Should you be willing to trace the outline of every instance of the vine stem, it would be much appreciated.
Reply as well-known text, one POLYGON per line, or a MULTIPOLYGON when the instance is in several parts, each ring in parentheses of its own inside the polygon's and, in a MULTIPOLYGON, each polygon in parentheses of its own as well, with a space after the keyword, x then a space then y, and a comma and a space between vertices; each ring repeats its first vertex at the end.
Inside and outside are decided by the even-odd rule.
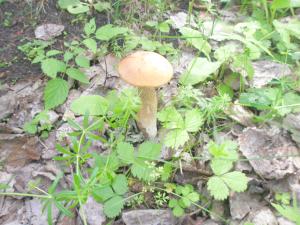
POLYGON ((0 192, 0 196, 16 196, 31 197, 42 198, 46 199, 50 199, 53 197, 50 195, 41 195, 33 194, 23 193, 7 192, 0 192))

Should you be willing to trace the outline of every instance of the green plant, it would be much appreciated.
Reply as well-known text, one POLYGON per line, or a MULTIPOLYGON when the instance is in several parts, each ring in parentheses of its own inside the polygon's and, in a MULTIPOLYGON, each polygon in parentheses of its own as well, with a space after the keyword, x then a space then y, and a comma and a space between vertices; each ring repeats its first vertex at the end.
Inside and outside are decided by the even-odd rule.
POLYGON ((155 203, 157 207, 161 207, 167 204, 169 200, 169 196, 164 192, 156 192, 154 195, 154 197, 155 203))
POLYGON ((300 225, 300 209, 297 204, 296 195, 294 195, 293 198, 293 202, 292 206, 289 206, 289 203, 287 204, 284 203, 280 204, 271 203, 272 206, 277 210, 279 214, 291 221, 297 223, 295 224, 300 225))
POLYGON ((169 147, 173 148, 177 148, 184 145, 189 139, 189 133, 195 133, 199 131, 204 122, 202 113, 196 109, 184 110, 184 117, 177 111, 175 107, 170 106, 165 108, 160 112, 158 114, 158 118, 160 122, 162 122, 163 127, 169 130, 164 140, 164 144, 169 147))
POLYGON ((231 141, 226 141, 219 145, 213 142, 209 143, 209 151, 212 157, 210 164, 210 166, 215 176, 210 177, 207 183, 207 187, 213 197, 218 200, 225 200, 229 195, 230 190, 237 192, 244 192, 247 188, 248 179, 244 173, 237 171, 228 172, 233 168, 233 163, 238 160, 237 147, 236 143, 231 141))
POLYGON ((58 4, 61 9, 64 9, 68 11, 69 13, 74 14, 78 14, 87 13, 91 11, 89 10, 95 10, 98 12, 108 11, 111 9, 111 5, 110 2, 103 1, 97 0, 58 0, 58 4))
POLYGON ((23 130, 28 133, 32 134, 36 134, 38 133, 40 134, 42 138, 47 138, 48 136, 49 131, 51 130, 53 126, 51 123, 48 111, 43 111, 39 113, 29 122, 26 122, 23 127, 23 130))
POLYGON ((175 191, 175 193, 178 198, 173 198, 169 201, 168 205, 172 210, 173 214, 178 217, 182 216, 184 214, 184 210, 192 205, 192 203, 195 203, 199 201, 200 197, 200 196, 194 189, 192 185, 186 184, 188 185, 182 186, 176 186, 175 191))

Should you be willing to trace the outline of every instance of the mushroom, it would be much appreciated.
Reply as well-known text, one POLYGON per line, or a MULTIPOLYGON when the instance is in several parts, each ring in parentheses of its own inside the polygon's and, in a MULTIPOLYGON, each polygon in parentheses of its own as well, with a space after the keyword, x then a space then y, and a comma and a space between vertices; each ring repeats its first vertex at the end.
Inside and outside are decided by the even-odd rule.
POLYGON ((134 86, 138 87, 139 93, 141 100, 142 104, 140 109, 137 115, 137 124, 140 130, 149 138, 154 138, 157 133, 157 128, 156 124, 157 120, 156 116, 157 112, 157 99, 156 92, 155 88, 165 84, 169 82, 173 75, 173 70, 172 66, 167 59, 160 55, 154 52, 144 51, 138 51, 129 55, 122 60, 121 61, 118 66, 118 71, 122 79, 126 82, 134 86))

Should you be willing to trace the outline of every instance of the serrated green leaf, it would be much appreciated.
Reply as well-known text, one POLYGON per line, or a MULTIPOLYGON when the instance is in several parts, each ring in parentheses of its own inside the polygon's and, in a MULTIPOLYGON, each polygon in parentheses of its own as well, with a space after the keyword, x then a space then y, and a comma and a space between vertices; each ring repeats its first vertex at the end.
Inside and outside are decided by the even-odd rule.
POLYGON ((75 57, 75 61, 78 66, 85 68, 89 68, 90 66, 90 60, 86 57, 82 55, 79 55, 75 57))
POLYGON ((85 24, 84 29, 85 34, 88 36, 94 33, 95 33, 96 29, 96 25, 95 18, 92 18, 89 22, 85 24))
POLYGON ((58 72, 65 72, 66 68, 66 67, 65 63, 56 59, 52 58, 50 58, 43 60, 41 63, 41 68, 43 72, 44 73, 48 76, 52 78, 54 78, 56 77, 58 72))
POLYGON ((121 195, 125 194, 128 190, 128 186, 127 179, 125 175, 117 175, 113 182, 112 186, 116 194, 121 195))
POLYGON ((159 144, 148 141, 146 142, 145 142, 139 146, 138 154, 137 156, 145 160, 156 160, 160 157, 161 151, 161 145, 159 144))
POLYGON ((226 173, 231 170, 233 166, 233 162, 229 160, 225 159, 221 159, 215 158, 216 159, 212 159, 210 165, 212 169, 214 174, 217 175, 221 175, 225 173, 226 173))
POLYGON ((103 202, 109 199, 115 195, 115 194, 113 190, 110 186, 103 186, 101 187, 95 187, 92 191, 92 195, 97 202, 103 202))
POLYGON ((45 109, 50 109, 54 108, 63 103, 64 103, 67 98, 69 90, 68 83, 64 80, 60 78, 56 78, 47 82, 46 86, 44 90, 44 97, 45 109))
POLYGON ((221 178, 229 187, 231 189, 236 192, 242 192, 246 190, 247 189, 248 179, 244 173, 238 171, 234 171, 225 174, 221 176, 221 178))
POLYGON ((189 193, 187 196, 184 197, 186 197, 193 202, 195 202, 199 201, 200 197, 198 193, 194 192, 189 193))
POLYGON ((83 44, 95 54, 97 51, 97 44, 95 40, 91 38, 90 38, 83 40, 83 44))
POLYGON ((174 215, 174 216, 178 217, 182 217, 180 216, 184 215, 184 209, 183 209, 179 206, 178 205, 174 207, 172 211, 174 215))
POLYGON ((85 96, 80 96, 79 98, 72 102, 71 106, 71 110, 75 113, 80 115, 84 115, 87 113, 89 113, 89 115, 105 115, 107 111, 108 107, 108 103, 106 99, 98 95, 89 95, 85 96))
POLYGON ((207 183, 207 188, 212 196, 216 199, 219 200, 225 200, 229 195, 229 190, 225 183, 224 182, 220 177, 214 176, 212 177, 210 177, 207 183))
POLYGON ((124 206, 124 199, 122 197, 118 196, 115 196, 113 197, 104 203, 104 212, 107 217, 112 218, 113 218, 119 215, 124 206))
POLYGON ((169 131, 164 140, 164 144, 168 147, 170 147, 176 149, 183 145, 189 140, 189 136, 186 130, 176 129, 169 131))
POLYGON ((200 82, 202 82, 206 80, 209 76, 217 71, 221 65, 221 63, 219 62, 211 62, 209 61, 205 58, 198 57, 193 60, 192 61, 189 65, 186 72, 182 75, 180 79, 180 83, 184 85, 194 85, 200 82))
POLYGON ((174 199, 171 199, 168 204, 169 207, 172 208, 173 208, 178 205, 178 200, 174 199))
POLYGON ((134 148, 131 144, 123 142, 119 142, 121 143, 118 143, 117 148, 118 157, 124 162, 128 164, 132 164, 133 163, 135 158, 134 155, 134 148))
POLYGON ((88 78, 83 72, 78 69, 74 68, 68 68, 66 72, 67 75, 72 78, 85 84, 88 84, 89 83, 89 79, 88 78))
POLYGON ((185 116, 185 129, 189 132, 197 132, 203 124, 204 122, 203 117, 200 111, 196 109, 194 109, 186 111, 185 116))
POLYGON ((128 28, 116 26, 113 26, 112 24, 108 24, 103 26, 98 29, 97 28, 96 34, 96 38, 103 41, 108 41, 115 37, 117 37, 119 35, 124 34, 128 32, 128 28))
POLYGON ((168 107, 159 112, 157 116, 159 121, 161 121, 162 122, 164 127, 168 129, 172 129, 179 128, 183 129, 185 127, 184 125, 184 121, 182 117, 178 111, 174 107, 170 106, 172 107, 168 107))
POLYGON ((141 180, 148 182, 153 180, 153 178, 151 175, 153 174, 155 167, 149 165, 149 162, 144 160, 145 159, 138 158, 136 159, 135 159, 134 163, 131 168, 131 172, 133 175, 141 180))

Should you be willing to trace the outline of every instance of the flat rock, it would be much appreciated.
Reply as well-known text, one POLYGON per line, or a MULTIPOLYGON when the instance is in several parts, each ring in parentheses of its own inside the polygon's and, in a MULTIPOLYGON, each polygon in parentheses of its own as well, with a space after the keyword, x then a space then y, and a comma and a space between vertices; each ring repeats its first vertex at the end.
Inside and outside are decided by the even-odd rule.
POLYGON ((262 206, 261 205, 259 202, 258 197, 250 194, 246 192, 242 193, 235 193, 231 195, 229 199, 230 207, 230 213, 232 217, 232 219, 236 219, 240 220, 244 218, 252 211, 257 209, 262 206))
POLYGON ((98 203, 91 197, 89 197, 86 203, 83 207, 85 214, 87 218, 87 221, 89 225, 99 225, 104 224, 104 223, 106 220, 105 213, 104 215, 103 209, 103 205, 99 203, 98 203))
POLYGON ((267 60, 261 60, 252 63, 254 70, 254 74, 253 78, 251 82, 251 86, 254 87, 259 88, 264 86, 269 83, 272 79, 276 79, 280 78, 284 76, 288 76, 292 73, 288 66, 284 64, 282 64, 267 60))
POLYGON ((287 175, 295 173, 299 169, 297 163, 297 159, 292 156, 299 154, 298 149, 294 146, 293 142, 283 135, 281 132, 277 133, 272 133, 275 129, 268 129, 247 128, 243 132, 238 138, 239 142, 240 150, 245 157, 249 160, 249 162, 257 174, 267 179, 281 179, 287 175))
POLYGON ((276 217, 274 215, 270 209, 265 207, 265 208, 260 209, 260 210, 255 212, 254 215, 253 220, 252 218, 252 223, 256 225, 278 225, 276 217))
POLYGON ((38 26, 35 30, 35 37, 38 39, 44 40, 46 41, 51 40, 51 39, 60 35, 61 35, 64 30, 64 25, 52 24, 48 23, 50 24, 45 24, 38 26))
POLYGON ((171 211, 169 210, 160 210, 148 209, 146 210, 134 210, 122 213, 122 218, 125 224, 128 225, 135 225, 139 224, 148 225, 172 225, 176 224, 176 220, 171 211))
POLYGON ((33 160, 39 160, 42 152, 40 146, 39 142, 37 137, 30 137, 25 135, 15 134, 0 134, 0 161, 5 161, 5 166, 9 171, 13 171, 17 170, 21 168, 28 163, 33 160))
POLYGON ((291 132, 292 134, 292 138, 299 146, 300 144, 300 113, 296 114, 289 114, 284 118, 282 123, 284 128, 291 132))

